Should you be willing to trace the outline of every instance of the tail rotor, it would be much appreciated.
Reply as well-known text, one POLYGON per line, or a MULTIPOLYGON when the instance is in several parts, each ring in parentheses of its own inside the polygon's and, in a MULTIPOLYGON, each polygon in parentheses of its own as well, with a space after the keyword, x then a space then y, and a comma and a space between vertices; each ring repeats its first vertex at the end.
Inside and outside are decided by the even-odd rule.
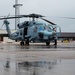
MULTIPOLYGON (((7 22, 7 19, 5 19, 3 22, 3 23, 0 28, 0 30, 1 30, 5 23, 6 20, 7 22)), ((4 18, 7 18, 10 16, 10 12, 7 17, 4 16, 4 18)))

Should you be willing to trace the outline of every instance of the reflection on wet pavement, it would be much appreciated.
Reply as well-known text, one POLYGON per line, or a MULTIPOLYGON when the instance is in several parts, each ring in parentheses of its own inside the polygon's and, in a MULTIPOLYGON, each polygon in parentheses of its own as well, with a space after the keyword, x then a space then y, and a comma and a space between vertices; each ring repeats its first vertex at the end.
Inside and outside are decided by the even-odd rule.
POLYGON ((17 62, 19 61, 15 62, 9 62, 9 67, 3 66, 8 62, 4 63, 6 62, 3 63, 1 60, 0 63, 0 75, 75 75, 75 60, 50 60, 48 61, 25 61, 17 62))
POLYGON ((59 43, 56 49, 53 45, 49 46, 46 46, 43 44, 44 45, 40 44, 41 45, 37 44, 32 44, 29 46, 21 46, 17 44, 0 44, 0 75, 75 75, 75 43, 70 44, 72 45, 68 44, 64 44, 60 43, 60 45, 59 43))
POLYGON ((54 67, 54 64, 55 66, 57 61, 48 61, 50 62, 42 61, 36 61, 32 62, 24 61, 25 62, 18 63, 18 67, 20 71, 19 70, 19 73, 22 69, 23 71, 28 73, 28 75, 39 75, 48 74, 46 72, 50 70, 54 67))

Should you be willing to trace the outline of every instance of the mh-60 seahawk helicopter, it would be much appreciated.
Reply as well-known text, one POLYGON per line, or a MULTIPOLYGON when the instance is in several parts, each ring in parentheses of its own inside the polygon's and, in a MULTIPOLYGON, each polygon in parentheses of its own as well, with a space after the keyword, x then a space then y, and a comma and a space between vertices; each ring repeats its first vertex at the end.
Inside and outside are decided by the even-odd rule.
POLYGON ((60 27, 55 24, 54 23, 47 20, 43 18, 44 16, 37 14, 30 14, 28 15, 20 15, 16 17, 14 17, 0 18, 0 20, 6 19, 4 21, 3 21, 6 26, 6 29, 8 33, 8 37, 13 40, 18 41, 20 41, 20 45, 24 45, 25 44, 29 45, 29 42, 32 42, 30 41, 35 42, 45 42, 47 46, 48 45, 49 45, 52 40, 54 43, 54 45, 57 45, 57 39, 58 35, 62 32, 61 31, 60 27), (32 18, 32 21, 25 21, 21 23, 18 24, 17 27, 18 25, 18 30, 16 32, 12 33, 11 32, 10 27, 9 29, 9 24, 10 24, 8 20, 7 19, 20 18, 24 18, 22 17, 28 18, 26 17, 32 18), (46 24, 46 23, 35 20, 35 18, 38 18, 43 20, 47 22, 48 23, 50 24, 46 24))

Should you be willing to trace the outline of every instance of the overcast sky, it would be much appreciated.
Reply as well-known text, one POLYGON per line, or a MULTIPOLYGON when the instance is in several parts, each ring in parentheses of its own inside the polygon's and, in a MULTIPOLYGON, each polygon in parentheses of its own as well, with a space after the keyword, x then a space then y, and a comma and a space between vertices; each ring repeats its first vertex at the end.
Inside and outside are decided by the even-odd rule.
MULTIPOLYGON (((48 17, 45 18, 55 23, 61 27, 62 32, 75 32, 75 19, 70 20, 72 19, 57 18, 60 17, 75 17, 75 0, 19 0, 19 4, 23 4, 23 5, 20 9, 20 14, 29 14, 34 13, 41 14, 48 17)), ((15 13, 15 9, 14 11, 13 5, 15 4, 15 0, 0 0, 0 16, 7 15, 10 13, 12 15, 16 14, 15 13)), ((11 22, 10 24, 11 24, 10 26, 12 27, 12 24, 15 24, 13 23, 12 22, 12 20, 8 20, 11 22)), ((2 24, 2 21, 0 21, 0 24, 2 24)))

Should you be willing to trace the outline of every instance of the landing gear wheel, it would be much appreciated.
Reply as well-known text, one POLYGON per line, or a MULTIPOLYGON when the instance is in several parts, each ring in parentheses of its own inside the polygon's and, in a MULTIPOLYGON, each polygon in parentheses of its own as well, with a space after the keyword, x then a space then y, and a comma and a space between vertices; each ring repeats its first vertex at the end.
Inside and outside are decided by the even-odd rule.
POLYGON ((20 45, 24 45, 24 42, 22 41, 21 40, 20 45))
POLYGON ((57 46, 57 40, 55 38, 55 44, 53 44, 57 46))
POLYGON ((46 45, 49 46, 50 44, 50 42, 46 42, 46 45))
POLYGON ((27 38, 26 43, 25 45, 29 46, 29 38, 28 40, 27 38))

